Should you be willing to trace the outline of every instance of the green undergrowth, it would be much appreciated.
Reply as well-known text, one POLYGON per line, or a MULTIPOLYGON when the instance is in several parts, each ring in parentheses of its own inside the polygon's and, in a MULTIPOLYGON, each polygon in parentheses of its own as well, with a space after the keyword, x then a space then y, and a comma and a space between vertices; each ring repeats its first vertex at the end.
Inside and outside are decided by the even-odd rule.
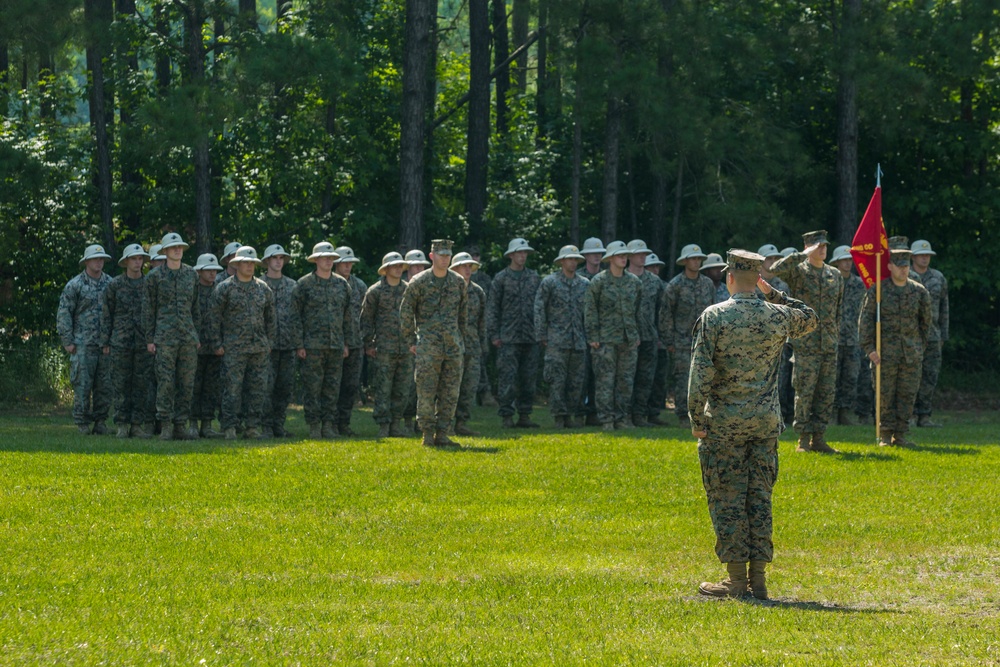
MULTIPOLYGON (((484 432, 456 452, 422 449, 415 438, 376 441, 369 412, 355 413, 355 439, 172 443, 78 436, 67 417, 42 415, 0 418, 0 664, 409 664, 944 665, 1000 664, 1000 533, 995 525, 1000 460, 995 417, 941 414, 945 429, 915 429, 916 449, 879 449, 871 427, 832 427, 829 439, 842 455, 795 454, 791 433, 782 437, 779 481, 775 489, 775 561, 769 572, 770 602, 704 600, 696 594, 699 581, 721 579, 693 439, 678 428, 644 429, 605 435, 595 431, 500 430, 496 415, 479 409, 472 425, 484 432)), ((298 413, 291 428, 306 431, 298 413)), ((552 423, 543 410, 535 419, 552 423)))

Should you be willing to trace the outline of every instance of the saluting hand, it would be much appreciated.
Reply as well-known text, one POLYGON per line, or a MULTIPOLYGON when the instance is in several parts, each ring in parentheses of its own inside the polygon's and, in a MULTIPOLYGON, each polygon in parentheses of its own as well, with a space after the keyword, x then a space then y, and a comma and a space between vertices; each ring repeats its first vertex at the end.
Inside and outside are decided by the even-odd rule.
POLYGON ((306 359, 307 355, 306 350, 305 348, 299 348, 296 353, 299 359, 306 359))
POLYGON ((765 280, 761 277, 759 275, 757 281, 757 286, 761 291, 765 295, 769 295, 773 291, 773 287, 765 280))
POLYGON ((868 356, 871 362, 876 365, 880 365, 880 356, 877 351, 872 351, 868 356))

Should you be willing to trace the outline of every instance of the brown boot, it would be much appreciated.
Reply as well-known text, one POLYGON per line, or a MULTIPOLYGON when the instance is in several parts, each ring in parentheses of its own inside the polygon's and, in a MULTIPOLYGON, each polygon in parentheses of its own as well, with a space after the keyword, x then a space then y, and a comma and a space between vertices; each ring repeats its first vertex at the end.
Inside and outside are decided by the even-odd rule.
POLYGON ((881 447, 885 447, 892 446, 892 432, 887 430, 881 429, 880 433, 878 445, 881 447))
POLYGON ((798 440, 798 444, 795 452, 810 452, 811 450, 810 445, 811 433, 800 433, 798 440))
POLYGON ((478 436, 479 433, 469 428, 465 421, 457 421, 454 428, 454 432, 456 435, 469 436, 478 436))
POLYGON ((538 428, 541 426, 539 424, 532 421, 529 414, 522 413, 519 416, 518 422, 516 424, 517 427, 522 428, 538 428))
POLYGON ((437 431, 434 438, 434 445, 438 447, 460 448, 461 444, 451 439, 445 431, 437 431))
POLYGON ((429 447, 435 447, 435 441, 434 432, 430 430, 426 431, 423 431, 422 438, 422 445, 429 447))
POLYGON ((383 423, 379 425, 379 430, 377 436, 377 438, 381 439, 385 438, 390 437, 390 423, 383 423))
POLYGON ((841 408, 838 410, 837 425, 855 425, 855 421, 852 417, 852 411, 848 408, 841 408))
POLYGON ((718 583, 704 582, 699 586, 699 593, 706 596, 719 598, 734 597, 745 597, 748 593, 747 562, 738 562, 736 563, 727 563, 728 578, 718 583))
POLYGON ((120 439, 126 439, 129 437, 129 433, 130 427, 126 424, 119 424, 117 427, 116 437, 120 439))
POLYGON ((200 423, 199 435, 203 438, 217 438, 221 436, 221 434, 212 428, 212 420, 202 420, 200 423))
POLYGON ((812 434, 811 445, 811 450, 815 452, 826 453, 839 453, 838 451, 827 444, 825 440, 825 434, 821 432, 816 432, 812 434))
POLYGON ((749 563, 749 587, 752 593, 753 597, 759 600, 768 600, 766 584, 765 571, 766 561, 758 560, 751 560, 749 563))
POLYGON ((389 427, 389 437, 407 437, 407 433, 398 419, 395 419, 390 422, 389 427))
POLYGON ((915 447, 916 443, 907 439, 906 437, 906 433, 894 432, 892 437, 891 444, 898 447, 915 447))

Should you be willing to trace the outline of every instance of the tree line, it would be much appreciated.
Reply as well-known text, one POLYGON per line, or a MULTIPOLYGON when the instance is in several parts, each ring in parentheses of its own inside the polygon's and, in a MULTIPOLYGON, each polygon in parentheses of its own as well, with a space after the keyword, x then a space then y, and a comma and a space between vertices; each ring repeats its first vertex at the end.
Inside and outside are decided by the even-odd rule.
POLYGON ((510 236, 527 236, 545 264, 565 241, 642 238, 669 262, 688 241, 716 251, 764 244, 801 245, 800 233, 826 227, 836 243, 849 243, 874 185, 875 165, 881 162, 887 231, 930 240, 940 254, 933 262, 951 281, 956 333, 945 353, 961 368, 997 367, 1000 340, 998 249, 998 33, 1000 5, 996 0, 733 2, 702 0, 7 0, 0 7, 0 237, 6 255, 0 266, 0 327, 9 335, 51 332, 59 288, 75 271, 84 244, 98 240, 114 255, 128 242, 149 242, 177 230, 201 253, 234 239, 302 250, 323 238, 350 245, 373 266, 388 249, 423 247, 435 236, 479 244, 494 271, 510 236))

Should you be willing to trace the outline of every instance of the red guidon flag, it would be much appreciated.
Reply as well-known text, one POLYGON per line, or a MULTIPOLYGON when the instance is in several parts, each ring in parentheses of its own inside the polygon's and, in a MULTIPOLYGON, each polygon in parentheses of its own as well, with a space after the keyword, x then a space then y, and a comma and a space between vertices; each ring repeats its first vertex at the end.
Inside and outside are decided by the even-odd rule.
POLYGON ((881 262, 881 276, 884 278, 888 276, 889 257, 887 236, 882 218, 881 195, 881 187, 877 186, 852 241, 851 253, 860 276, 864 282, 866 288, 870 287, 875 283, 877 262, 881 262))

